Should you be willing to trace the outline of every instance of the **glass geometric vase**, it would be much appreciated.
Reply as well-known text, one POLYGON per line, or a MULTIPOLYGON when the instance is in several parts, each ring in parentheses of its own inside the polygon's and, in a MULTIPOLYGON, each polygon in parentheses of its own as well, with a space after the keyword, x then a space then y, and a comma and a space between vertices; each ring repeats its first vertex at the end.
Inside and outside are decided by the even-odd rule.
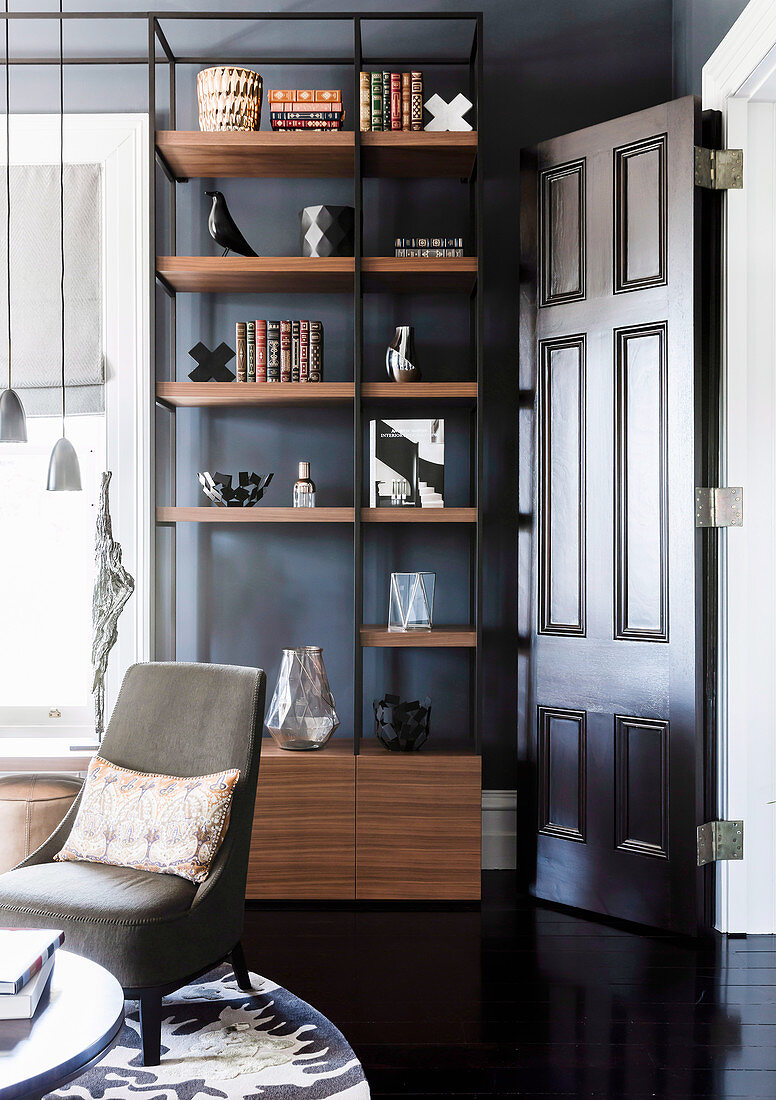
POLYGON ((389 632, 430 631, 432 627, 435 580, 435 572, 414 572, 412 573, 392 573, 390 579, 390 590, 388 628, 389 632))
POLYGON ((324 746, 340 724, 329 685, 320 647, 305 646, 283 650, 278 679, 265 721, 268 730, 279 747, 288 750, 313 750, 324 746))

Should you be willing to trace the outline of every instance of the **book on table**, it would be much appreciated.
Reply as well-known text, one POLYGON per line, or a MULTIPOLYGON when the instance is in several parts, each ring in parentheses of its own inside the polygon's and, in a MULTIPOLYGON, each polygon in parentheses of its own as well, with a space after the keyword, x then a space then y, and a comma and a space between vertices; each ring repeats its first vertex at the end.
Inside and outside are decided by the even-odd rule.
POLYGON ((0 1020, 23 1020, 32 1018, 45 991, 54 966, 56 955, 52 954, 21 989, 18 993, 0 995, 0 1020))
POLYGON ((0 929, 0 996, 17 994, 53 955, 56 950, 64 941, 64 931, 55 929, 0 929))

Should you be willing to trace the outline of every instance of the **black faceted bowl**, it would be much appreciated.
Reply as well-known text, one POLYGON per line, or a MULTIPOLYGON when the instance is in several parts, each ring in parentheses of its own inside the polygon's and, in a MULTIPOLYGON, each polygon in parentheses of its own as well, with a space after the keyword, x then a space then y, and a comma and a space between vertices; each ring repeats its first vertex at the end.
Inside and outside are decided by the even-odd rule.
POLYGON ((204 492, 213 503, 220 507, 250 507, 258 503, 275 474, 259 475, 255 473, 241 472, 237 475, 237 484, 233 486, 233 475, 227 475, 217 472, 204 471, 198 474, 198 479, 204 492))

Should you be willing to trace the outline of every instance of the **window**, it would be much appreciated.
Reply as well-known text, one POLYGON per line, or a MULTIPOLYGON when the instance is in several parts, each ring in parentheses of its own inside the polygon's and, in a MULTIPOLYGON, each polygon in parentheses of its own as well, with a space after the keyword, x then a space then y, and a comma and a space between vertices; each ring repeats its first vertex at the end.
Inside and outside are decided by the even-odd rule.
POLYGON ((50 451, 62 428, 59 417, 28 417, 28 444, 0 444, 0 573, 5 591, 0 638, 0 698, 3 708, 12 708, 20 718, 22 709, 33 708, 32 718, 46 718, 51 710, 63 715, 62 724, 88 724, 91 687, 91 599, 94 576, 94 528, 100 476, 106 464, 105 416, 69 417, 66 430, 79 455, 83 493, 50 493, 45 488, 50 451))
MULTIPOLYGON (((0 737, 61 736, 80 741, 93 737, 91 600, 93 587, 95 526, 102 470, 112 469, 111 501, 114 535, 122 545, 125 564, 136 579, 136 589, 119 622, 119 640, 111 655, 106 689, 106 716, 110 713, 122 674, 131 661, 148 658, 150 628, 148 570, 150 535, 148 511, 150 384, 148 318, 147 118, 129 115, 73 115, 65 118, 65 159, 75 164, 99 164, 102 190, 102 327, 105 368, 104 409, 81 390, 74 403, 83 415, 68 415, 66 430, 80 457, 83 493, 49 493, 45 487, 50 451, 61 430, 60 418, 32 390, 29 404, 45 415, 28 415, 28 444, 0 444, 0 692, 0 737)), ((50 165, 58 160, 59 116, 30 116, 11 118, 11 165, 50 165)), ((53 358, 59 362, 58 343, 53 358)))

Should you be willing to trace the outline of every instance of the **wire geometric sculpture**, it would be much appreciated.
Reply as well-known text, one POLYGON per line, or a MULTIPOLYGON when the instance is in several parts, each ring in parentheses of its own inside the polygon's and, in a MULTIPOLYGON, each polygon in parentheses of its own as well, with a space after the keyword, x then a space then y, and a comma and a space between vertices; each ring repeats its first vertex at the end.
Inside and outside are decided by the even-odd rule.
POLYGON ((390 590, 388 628, 389 632, 430 631, 432 627, 435 584, 436 573, 430 572, 416 572, 414 573, 392 573, 390 577, 390 590))
POLYGON ((205 471, 198 474, 198 479, 204 492, 218 507, 250 507, 258 503, 275 474, 259 475, 255 473, 239 472, 237 486, 232 487, 232 475, 225 475, 218 472, 212 473, 205 471))
POLYGON ((96 574, 93 595, 92 618, 93 628, 92 661, 94 672, 92 691, 95 703, 95 731, 100 741, 104 732, 104 684, 109 655, 117 639, 117 622, 135 587, 135 580, 122 565, 122 547, 113 537, 109 503, 109 487, 112 476, 110 470, 102 473, 99 510, 97 518, 95 548, 96 574))

